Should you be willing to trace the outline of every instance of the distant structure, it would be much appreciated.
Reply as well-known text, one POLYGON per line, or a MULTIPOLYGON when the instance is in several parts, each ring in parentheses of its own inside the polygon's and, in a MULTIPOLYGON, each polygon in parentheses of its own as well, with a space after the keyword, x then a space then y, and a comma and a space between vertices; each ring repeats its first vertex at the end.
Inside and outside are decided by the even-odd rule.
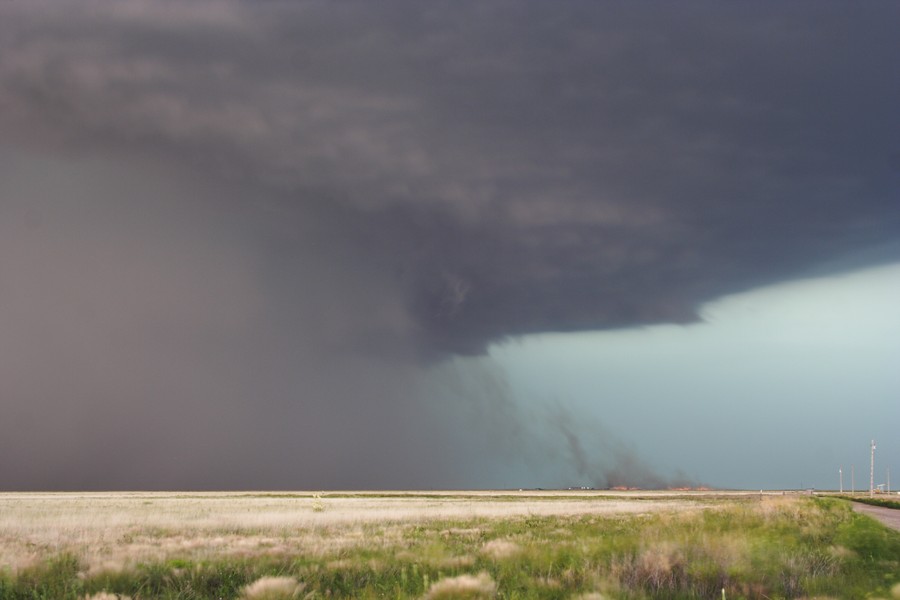
POLYGON ((843 482, 842 467, 839 467, 839 473, 840 489, 840 493, 843 494, 843 482))
POLYGON ((874 439, 871 442, 870 475, 870 484, 869 493, 870 497, 874 496, 875 489, 874 480, 874 456, 876 447, 874 439))

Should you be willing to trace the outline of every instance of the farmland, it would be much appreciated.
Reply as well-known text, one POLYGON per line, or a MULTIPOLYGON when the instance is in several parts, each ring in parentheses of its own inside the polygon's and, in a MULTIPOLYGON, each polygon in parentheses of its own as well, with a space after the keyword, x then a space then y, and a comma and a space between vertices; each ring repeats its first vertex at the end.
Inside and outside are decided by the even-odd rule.
POLYGON ((844 500, 775 494, 676 492, 521 492, 267 493, 0 493, 0 598, 314 598, 337 597, 387 598, 454 597, 538 598, 709 598, 890 597, 900 580, 900 535, 853 511, 844 500))

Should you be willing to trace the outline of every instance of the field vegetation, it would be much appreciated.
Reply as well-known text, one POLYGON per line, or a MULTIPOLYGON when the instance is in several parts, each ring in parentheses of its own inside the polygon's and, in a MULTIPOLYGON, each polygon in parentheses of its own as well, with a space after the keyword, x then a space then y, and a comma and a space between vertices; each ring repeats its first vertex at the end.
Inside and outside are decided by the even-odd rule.
POLYGON ((846 500, 803 496, 693 494, 615 495, 596 493, 520 493, 498 494, 0 494, 0 599, 25 598, 111 600, 115 598, 223 599, 304 598, 577 598, 584 600, 658 598, 851 598, 900 597, 900 534, 852 511, 846 500))
POLYGON ((886 498, 866 497, 855 496, 851 500, 861 503, 876 506, 894 509, 900 509, 900 501, 886 498))

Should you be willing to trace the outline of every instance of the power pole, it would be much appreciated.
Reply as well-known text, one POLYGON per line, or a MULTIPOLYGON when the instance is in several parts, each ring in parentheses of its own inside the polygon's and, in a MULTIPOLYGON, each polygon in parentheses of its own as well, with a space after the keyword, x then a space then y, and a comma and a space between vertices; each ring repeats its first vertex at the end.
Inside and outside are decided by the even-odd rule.
POLYGON ((889 495, 891 491, 890 486, 890 470, 888 466, 886 469, 886 478, 887 492, 889 495))
POLYGON ((842 467, 839 467, 839 471, 840 489, 840 493, 843 494, 843 484, 842 467))
POLYGON ((851 464, 851 494, 855 494, 855 466, 851 464))
POLYGON ((870 475, 870 486, 869 493, 870 497, 874 497, 874 455, 876 447, 874 439, 871 442, 870 475))

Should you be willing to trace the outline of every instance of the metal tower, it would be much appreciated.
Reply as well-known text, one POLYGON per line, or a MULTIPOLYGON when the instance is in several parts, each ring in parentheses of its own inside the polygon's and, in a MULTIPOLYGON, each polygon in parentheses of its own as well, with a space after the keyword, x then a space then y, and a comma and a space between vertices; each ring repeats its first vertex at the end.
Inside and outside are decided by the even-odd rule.
POLYGON ((870 497, 874 497, 874 488, 875 490, 874 481, 874 456, 876 447, 874 439, 871 442, 871 447, 870 470, 870 484, 869 493, 870 497))

